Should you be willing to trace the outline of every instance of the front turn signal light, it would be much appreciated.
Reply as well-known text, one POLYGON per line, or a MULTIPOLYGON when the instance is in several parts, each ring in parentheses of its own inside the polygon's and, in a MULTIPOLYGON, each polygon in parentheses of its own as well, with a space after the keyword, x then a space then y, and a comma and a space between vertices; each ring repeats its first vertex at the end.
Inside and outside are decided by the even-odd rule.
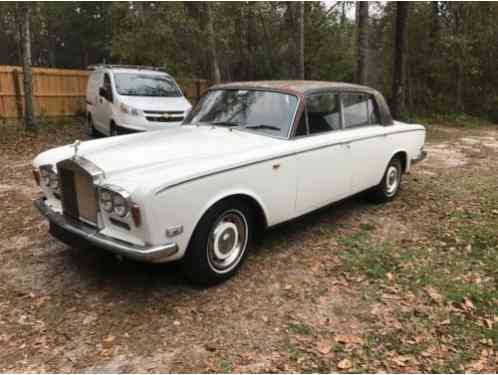
POLYGON ((132 218, 134 223, 136 227, 139 227, 141 223, 141 218, 140 209, 138 205, 134 203, 132 203, 130 209, 132 218))

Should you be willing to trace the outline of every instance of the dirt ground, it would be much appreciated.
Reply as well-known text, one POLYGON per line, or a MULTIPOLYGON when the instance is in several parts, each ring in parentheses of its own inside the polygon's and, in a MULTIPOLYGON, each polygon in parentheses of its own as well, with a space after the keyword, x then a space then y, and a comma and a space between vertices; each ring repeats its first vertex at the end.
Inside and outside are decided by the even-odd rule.
POLYGON ((430 126, 427 150, 430 156, 405 176, 399 198, 386 205, 373 205, 357 196, 269 231, 262 243, 256 247, 237 276, 222 285, 204 290, 192 287, 182 277, 175 265, 149 265, 120 260, 95 249, 72 249, 50 237, 47 223, 31 205, 38 193, 29 163, 38 152, 85 137, 83 126, 77 121, 47 126, 37 137, 25 136, 3 127, 0 149, 0 372, 229 372, 355 372, 359 371, 418 372, 497 372, 498 364, 498 128, 430 126))

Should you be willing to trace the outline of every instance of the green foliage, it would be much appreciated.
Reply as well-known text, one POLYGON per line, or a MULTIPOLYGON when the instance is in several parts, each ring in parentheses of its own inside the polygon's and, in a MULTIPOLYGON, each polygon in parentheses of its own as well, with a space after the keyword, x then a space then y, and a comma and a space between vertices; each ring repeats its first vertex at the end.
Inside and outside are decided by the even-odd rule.
MULTIPOLYGON (((35 66, 52 66, 66 68, 83 68, 90 64, 102 62, 149 64, 166 67, 172 74, 187 77, 210 78, 205 21, 205 4, 198 2, 117 2, 113 3, 91 2, 32 3, 33 62, 35 66)), ((419 2, 410 4, 405 82, 405 112, 401 118, 459 113, 486 118, 498 124, 498 23, 498 3, 444 2, 419 2)), ((282 2, 216 2, 212 4, 216 51, 223 81, 271 79, 291 79, 297 77, 298 45, 298 8, 296 3, 282 2)), ((348 2, 333 4, 322 2, 306 2, 305 7, 305 78, 319 80, 354 81, 356 66, 356 24, 352 16, 355 5, 348 2)), ((370 2, 368 84, 382 91, 388 99, 391 95, 395 3, 370 2)), ((16 3, 0 3, 0 64, 19 64, 19 11, 16 3)))

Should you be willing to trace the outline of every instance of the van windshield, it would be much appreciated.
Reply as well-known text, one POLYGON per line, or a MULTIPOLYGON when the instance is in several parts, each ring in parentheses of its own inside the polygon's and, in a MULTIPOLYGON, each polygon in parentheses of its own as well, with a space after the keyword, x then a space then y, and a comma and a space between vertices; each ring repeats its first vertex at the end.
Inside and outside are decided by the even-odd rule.
POLYGON ((146 74, 126 73, 115 73, 114 75, 116 90, 120 95, 131 96, 160 97, 180 97, 181 93, 178 89, 174 81, 166 76, 146 74))

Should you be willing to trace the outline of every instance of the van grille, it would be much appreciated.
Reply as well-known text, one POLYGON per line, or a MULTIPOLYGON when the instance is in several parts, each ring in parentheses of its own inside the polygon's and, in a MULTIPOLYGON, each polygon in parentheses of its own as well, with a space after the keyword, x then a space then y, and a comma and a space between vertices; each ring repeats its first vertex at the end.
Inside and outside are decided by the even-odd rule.
POLYGON ((83 168, 70 158, 57 163, 57 168, 60 178, 63 213, 68 216, 92 225, 97 226, 97 193, 93 181, 93 177, 83 168))
POLYGON ((143 110, 146 115, 146 119, 151 122, 179 122, 183 120, 184 116, 183 117, 184 112, 182 111, 168 111, 148 110, 143 110))
POLYGON ((177 117, 168 117, 166 118, 161 116, 155 117, 150 116, 146 116, 146 119, 151 122, 179 122, 183 120, 183 116, 177 117))

